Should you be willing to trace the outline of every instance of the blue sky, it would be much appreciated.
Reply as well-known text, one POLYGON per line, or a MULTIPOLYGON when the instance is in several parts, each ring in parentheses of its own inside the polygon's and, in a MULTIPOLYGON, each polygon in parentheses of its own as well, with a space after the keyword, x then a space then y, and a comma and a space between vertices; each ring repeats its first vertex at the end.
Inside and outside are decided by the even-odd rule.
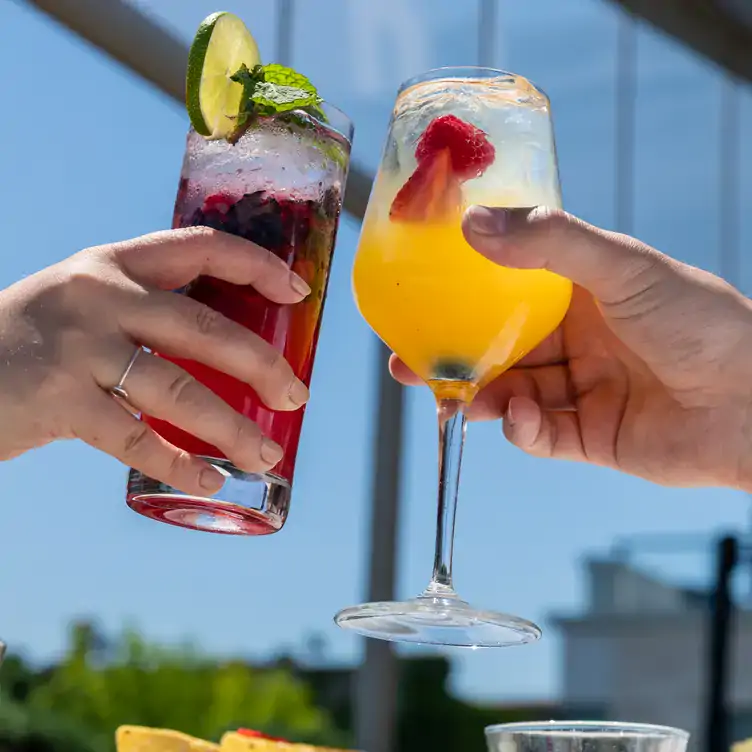
MULTIPOLYGON (((284 650, 303 651, 307 634, 322 633, 332 660, 355 660, 363 646, 331 624, 336 609, 359 601, 363 592, 374 386, 374 340, 352 303, 349 278, 358 229, 346 219, 341 230, 298 467, 293 512, 283 533, 263 539, 236 539, 192 533, 139 518, 123 502, 125 472, 117 463, 75 442, 49 447, 0 466, 0 636, 37 659, 51 657, 62 648, 68 620, 91 615, 110 631, 129 623, 164 643, 191 639, 211 652, 265 657, 284 650)), ((1 166, 0 211, 4 236, 0 286, 88 246, 168 227, 187 125, 185 112, 19 1, 0 7, 1 166)), ((583 554, 607 551, 616 536, 652 531, 708 532, 746 526, 750 504, 744 495, 720 490, 670 491, 602 469, 531 459, 505 444, 498 425, 470 426, 459 517, 455 569, 458 589, 469 601, 543 621, 550 612, 575 611, 582 606, 584 586, 578 561, 583 554)), ((647 28, 640 32, 636 234, 663 250, 705 268, 717 269, 719 128, 720 74, 647 28)), ((551 95, 555 116, 566 207, 605 227, 613 223, 615 14, 610 4, 596 0, 529 0, 501 4, 495 64, 531 77, 551 95)), ((380 0, 379 4, 330 0, 299 4, 294 63, 357 122, 355 156, 375 168, 394 95, 401 80, 432 66, 475 63, 474 5, 432 0, 380 0)), ((435 429, 430 396, 422 389, 409 393, 399 595, 412 596, 425 586, 432 557, 435 480, 435 429)), ((559 684, 558 635, 550 630, 539 645, 506 651, 459 654, 454 685, 463 696, 499 699, 555 697, 559 684)), ((188 39, 200 20, 216 8, 213 0, 152 0, 139 3, 188 39)), ((271 4, 225 2, 251 25, 267 60, 273 57, 274 21, 271 4)), ((709 561, 700 555, 659 563, 676 576, 702 580, 709 561)), ((743 206, 752 201, 752 145, 743 144, 743 206)), ((743 94, 741 133, 752 131, 752 96, 743 94)), ((752 248, 752 219, 747 215, 742 228, 742 248, 752 248)))

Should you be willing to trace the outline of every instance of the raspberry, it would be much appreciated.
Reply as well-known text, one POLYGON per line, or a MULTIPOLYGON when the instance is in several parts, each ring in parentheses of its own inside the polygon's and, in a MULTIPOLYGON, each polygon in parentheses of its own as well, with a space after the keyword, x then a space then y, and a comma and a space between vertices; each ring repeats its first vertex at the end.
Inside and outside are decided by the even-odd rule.
POLYGON ((390 210, 390 218, 402 221, 418 221, 444 217, 460 207, 462 203, 461 187, 459 179, 453 174, 451 167, 451 156, 448 149, 444 149, 434 157, 423 161, 396 195, 390 210))
POLYGON ((453 115, 445 115, 431 121, 419 140, 415 155, 419 164, 446 148, 450 151, 453 171, 458 178, 463 181, 478 177, 495 161, 495 150, 483 131, 453 115))

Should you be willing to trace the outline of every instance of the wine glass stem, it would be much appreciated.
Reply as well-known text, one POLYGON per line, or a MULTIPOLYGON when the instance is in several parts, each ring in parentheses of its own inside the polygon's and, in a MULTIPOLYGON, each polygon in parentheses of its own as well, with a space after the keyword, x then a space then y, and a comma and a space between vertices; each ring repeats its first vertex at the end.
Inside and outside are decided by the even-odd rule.
POLYGON ((437 406, 439 437, 439 467, 436 545, 432 580, 428 590, 431 594, 453 595, 452 572, 452 565, 456 512, 463 450, 466 428, 465 404, 459 399, 437 399, 437 406))

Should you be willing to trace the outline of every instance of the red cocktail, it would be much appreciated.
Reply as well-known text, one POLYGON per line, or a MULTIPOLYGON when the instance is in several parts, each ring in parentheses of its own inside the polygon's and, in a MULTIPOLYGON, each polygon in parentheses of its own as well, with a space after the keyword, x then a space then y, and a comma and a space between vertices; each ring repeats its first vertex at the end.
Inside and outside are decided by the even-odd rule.
MULTIPOLYGON (((190 130, 176 204, 173 227, 204 225, 248 239, 278 255, 310 285, 312 292, 303 302, 290 306, 274 304, 247 286, 239 286, 208 277, 199 278, 183 292, 256 333, 279 350, 305 385, 310 382, 349 159, 351 126, 343 114, 322 104, 316 112, 296 111, 256 120, 235 144, 224 140, 208 140, 190 130)), ((284 457, 272 471, 261 475, 241 472, 216 448, 163 421, 144 417, 165 439, 189 452, 207 458, 228 476, 224 487, 215 497, 189 497, 132 469, 130 474, 127 501, 133 509, 149 517, 180 526, 231 534, 266 534, 280 530, 287 516, 304 411, 274 411, 264 405, 249 385, 199 363, 174 360, 243 415, 256 422, 263 433, 283 447, 284 457)))

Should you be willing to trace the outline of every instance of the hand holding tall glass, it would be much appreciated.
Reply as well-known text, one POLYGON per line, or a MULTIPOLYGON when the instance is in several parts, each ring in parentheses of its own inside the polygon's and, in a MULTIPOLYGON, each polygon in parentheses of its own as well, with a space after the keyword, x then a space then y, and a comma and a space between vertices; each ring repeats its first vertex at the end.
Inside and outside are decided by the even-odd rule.
POLYGON ((452 562, 455 516, 466 422, 465 410, 479 391, 533 349, 558 327, 569 307, 572 283, 547 271, 502 269, 473 250, 465 240, 460 226, 465 208, 475 204, 511 208, 561 205, 561 199, 549 102, 545 94, 524 78, 492 69, 466 68, 435 70, 405 83, 398 94, 383 157, 365 218, 353 272, 354 291, 359 310, 379 337, 430 387, 436 397, 439 433, 439 462, 437 536, 431 582, 420 596, 406 602, 372 603, 342 610, 335 619, 340 626, 373 637, 387 640, 472 647, 497 647, 529 642, 541 636, 538 626, 511 615, 476 609, 459 598, 453 587, 452 562))

